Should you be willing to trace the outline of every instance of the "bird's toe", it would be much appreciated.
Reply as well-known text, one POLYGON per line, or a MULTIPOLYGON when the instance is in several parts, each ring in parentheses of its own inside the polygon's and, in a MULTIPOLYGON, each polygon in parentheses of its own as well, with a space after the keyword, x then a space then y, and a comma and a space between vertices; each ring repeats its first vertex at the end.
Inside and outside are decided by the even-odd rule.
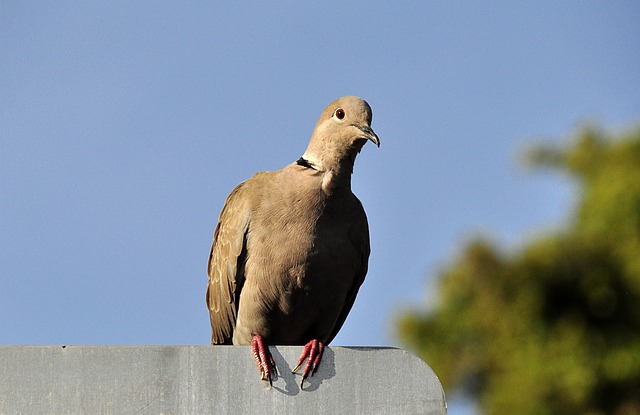
POLYGON ((262 381, 268 381, 271 388, 273 379, 277 378, 278 374, 274 360, 269 350, 262 337, 258 335, 254 335, 251 342, 253 356, 262 381))
POLYGON ((324 344, 317 339, 313 339, 305 345, 300 358, 292 371, 293 373, 297 373, 298 369, 301 367, 306 359, 307 363, 303 372, 300 386, 303 390, 305 380, 317 372, 324 350, 324 344))

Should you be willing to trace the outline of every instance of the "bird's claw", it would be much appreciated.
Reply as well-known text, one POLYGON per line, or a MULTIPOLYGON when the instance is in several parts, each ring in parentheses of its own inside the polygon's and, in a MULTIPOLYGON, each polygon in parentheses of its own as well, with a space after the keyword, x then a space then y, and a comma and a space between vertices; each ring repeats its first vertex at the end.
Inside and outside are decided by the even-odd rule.
POLYGON ((300 388, 303 389, 305 380, 317 372, 324 350, 324 344, 317 339, 313 339, 306 344, 300 358, 291 373, 297 373, 298 369, 301 367, 305 360, 307 360, 307 365, 306 365, 302 375, 302 379, 300 384, 300 388))
POLYGON ((272 356, 262 337, 256 334, 252 339, 252 352, 262 381, 268 381, 271 388, 274 377, 277 378, 278 374, 276 366, 272 356))

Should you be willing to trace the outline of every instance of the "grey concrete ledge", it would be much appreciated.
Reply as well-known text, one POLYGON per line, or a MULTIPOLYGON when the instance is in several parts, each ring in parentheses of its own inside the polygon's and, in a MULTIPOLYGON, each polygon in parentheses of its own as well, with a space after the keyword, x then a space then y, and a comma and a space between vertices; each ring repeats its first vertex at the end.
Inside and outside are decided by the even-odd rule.
POLYGON ((270 347, 280 375, 269 390, 260 380, 249 347, 214 346, 0 346, 0 414, 292 414, 446 414, 446 402, 440 382, 434 373, 423 361, 402 349, 334 347, 327 348, 318 372, 305 383, 305 390, 299 390, 300 375, 292 375, 291 371, 303 347, 285 346, 270 347))

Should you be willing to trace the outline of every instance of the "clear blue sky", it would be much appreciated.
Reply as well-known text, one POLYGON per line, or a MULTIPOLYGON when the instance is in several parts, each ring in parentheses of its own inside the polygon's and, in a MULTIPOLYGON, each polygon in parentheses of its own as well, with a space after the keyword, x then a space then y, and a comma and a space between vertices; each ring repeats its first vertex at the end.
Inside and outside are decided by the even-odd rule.
POLYGON ((382 140, 380 149, 367 144, 356 162, 353 187, 365 206, 370 222, 372 246, 369 273, 348 320, 334 345, 394 345, 393 318, 400 310, 434 300, 430 282, 472 235, 486 234, 508 250, 542 229, 560 226, 572 207, 573 184, 563 176, 523 171, 517 157, 528 145, 539 140, 563 143, 576 127, 593 121, 617 131, 640 121, 640 3, 636 1, 602 2, 503 2, 464 4, 453 2, 243 2, 106 2, 90 1, 26 2, 7 1, 0 4, 0 344, 208 344, 209 323, 204 301, 207 262, 213 231, 225 198, 233 187, 257 171, 279 169, 302 155, 318 116, 327 103, 342 95, 358 95, 368 100, 374 111, 373 127, 382 140))

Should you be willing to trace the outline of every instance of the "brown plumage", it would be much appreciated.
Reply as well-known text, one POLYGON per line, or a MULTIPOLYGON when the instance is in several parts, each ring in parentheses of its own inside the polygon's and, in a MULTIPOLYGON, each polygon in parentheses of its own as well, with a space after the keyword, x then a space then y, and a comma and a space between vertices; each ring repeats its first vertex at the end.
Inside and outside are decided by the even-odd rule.
POLYGON ((323 347, 333 339, 343 324, 366 274, 370 249, 367 219, 361 203, 351 191, 351 176, 356 156, 368 139, 379 146, 379 139, 370 127, 372 115, 369 105, 360 98, 349 96, 333 101, 321 114, 306 151, 299 160, 277 171, 258 173, 235 188, 227 198, 216 228, 208 266, 209 281, 206 298, 211 320, 213 344, 252 344, 255 359, 264 379, 271 381, 271 370, 275 368, 266 344, 307 345, 298 366, 308 357, 308 362, 301 385, 309 374, 314 372, 321 358, 323 347))

